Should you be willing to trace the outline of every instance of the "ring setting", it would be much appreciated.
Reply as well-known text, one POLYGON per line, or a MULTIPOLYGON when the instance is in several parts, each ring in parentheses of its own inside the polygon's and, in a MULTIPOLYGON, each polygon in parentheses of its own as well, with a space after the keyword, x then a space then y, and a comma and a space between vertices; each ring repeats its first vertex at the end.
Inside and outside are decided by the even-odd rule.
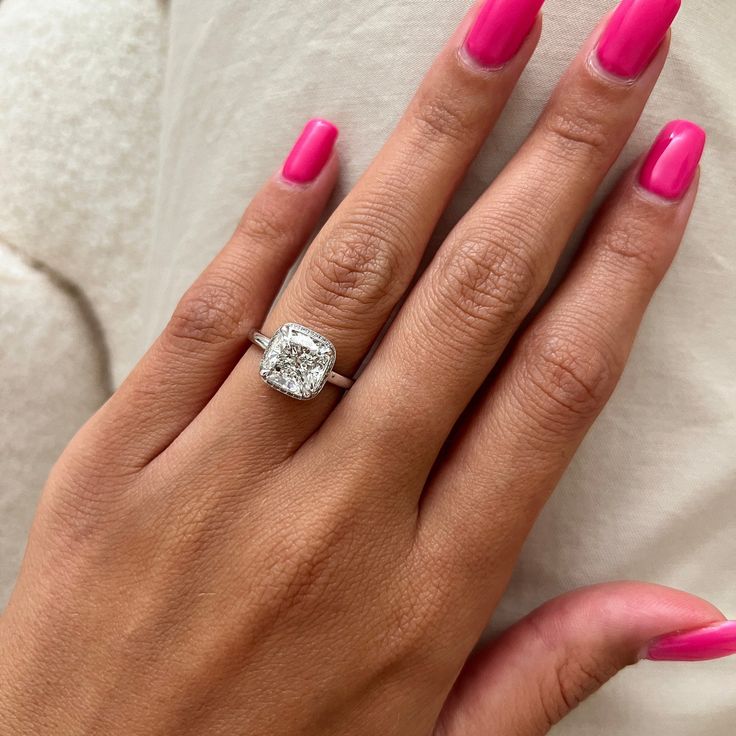
POLYGON ((333 372, 336 356, 335 347, 328 339, 311 329, 296 323, 286 323, 270 339, 258 331, 254 331, 249 335, 251 342, 265 350, 260 365, 259 373, 264 382, 272 388, 286 395, 299 400, 308 400, 317 396, 328 382, 345 389, 351 388, 352 380, 333 372))

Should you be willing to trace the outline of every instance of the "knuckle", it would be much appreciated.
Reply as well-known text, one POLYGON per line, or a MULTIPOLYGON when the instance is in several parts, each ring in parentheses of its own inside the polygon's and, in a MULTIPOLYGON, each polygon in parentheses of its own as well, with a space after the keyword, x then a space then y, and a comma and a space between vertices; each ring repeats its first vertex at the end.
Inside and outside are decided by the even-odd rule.
POLYGON ((535 268, 525 254, 526 249, 518 245, 519 236, 513 236, 517 242, 512 244, 509 237, 499 235, 490 242, 481 235, 470 232, 454 245, 451 253, 440 269, 436 289, 444 307, 457 315, 464 328, 474 333, 487 333, 489 323, 505 325, 522 313, 537 288, 538 278, 535 268))
POLYGON ((554 333, 533 339, 529 347, 530 365, 528 378, 543 395, 546 413, 552 413, 558 421, 565 416, 576 422, 581 418, 587 420, 599 412, 613 389, 621 368, 612 351, 604 346, 603 341, 569 331, 565 333, 554 333))
POLYGON ((316 535, 308 543, 299 545, 293 560, 293 568, 287 585, 285 598, 289 606, 294 607, 301 601, 309 598, 312 593, 318 599, 323 588, 332 562, 336 543, 332 534, 326 534, 322 536, 316 535))
POLYGON ((273 613, 273 619, 284 617, 296 612, 305 614, 321 605, 325 592, 340 574, 342 562, 338 550, 343 542, 341 528, 319 524, 314 526, 293 529, 288 538, 279 538, 271 549, 269 576, 271 582, 267 595, 269 600, 264 602, 273 613))
POLYGON ((413 122, 425 146, 427 142, 436 143, 447 141, 464 143, 474 126, 474 120, 470 111, 459 101, 455 99, 450 95, 441 95, 421 100, 416 106, 413 117, 413 122))
POLYGON ((588 159, 598 159, 606 156, 610 148, 610 135, 604 116, 596 112, 594 104, 583 111, 582 106, 576 105, 569 107, 562 105, 553 109, 544 117, 543 130, 545 136, 551 140, 554 150, 563 151, 565 156, 582 156, 588 159))
POLYGON ((390 607, 391 615, 383 629, 384 634, 379 647, 384 670, 391 670, 422 662, 431 666, 441 664, 445 653, 438 648, 428 650, 426 642, 435 637, 439 615, 433 606, 422 603, 420 598, 397 594, 390 607), (432 661, 436 656, 437 662, 432 661))
POLYGON ((60 547, 77 555, 115 546, 120 538, 128 534, 135 525, 130 523, 131 517, 135 515, 135 507, 131 500, 131 494, 137 475, 131 472, 128 476, 112 475, 96 460, 64 455, 51 471, 41 517, 50 532, 49 537, 54 539, 60 547))
POLYGON ((402 282, 399 252, 409 252, 401 246, 408 239, 401 224, 387 213, 378 214, 372 209, 353 212, 349 220, 342 221, 316 248, 311 258, 307 286, 312 292, 311 296, 323 310, 343 316, 357 310, 362 312, 366 307, 392 306, 395 299, 399 296, 402 282))
POLYGON ((211 280, 192 286, 182 299, 175 310, 164 333, 171 340, 188 344, 196 344, 209 346, 241 337, 245 329, 242 323, 243 304, 241 291, 243 287, 215 280, 211 280))
POLYGON ((615 261, 618 266, 638 280, 642 276, 649 280, 657 280, 661 277, 664 266, 661 248, 652 242, 651 235, 651 229, 630 219, 625 226, 606 231, 602 236, 602 249, 611 261, 615 261))
POLYGON ((539 708, 535 710, 538 714, 545 732, 554 726, 616 674, 618 667, 612 658, 604 652, 599 652, 573 645, 558 649, 556 639, 552 640, 549 635, 558 628, 546 626, 533 614, 522 621, 519 625, 539 649, 543 660, 551 657, 550 665, 539 671, 539 676, 534 681, 534 691, 538 698, 539 708))
POLYGON ((253 243, 271 248, 291 243, 293 236, 292 230, 284 219, 284 213, 272 210, 264 205, 248 208, 236 228, 235 237, 238 241, 246 243, 253 243))
POLYGON ((603 661, 595 661, 589 652, 566 652, 555 666, 551 676, 540 683, 540 699, 547 723, 550 727, 556 724, 597 690, 616 673, 616 668, 610 663, 603 661))

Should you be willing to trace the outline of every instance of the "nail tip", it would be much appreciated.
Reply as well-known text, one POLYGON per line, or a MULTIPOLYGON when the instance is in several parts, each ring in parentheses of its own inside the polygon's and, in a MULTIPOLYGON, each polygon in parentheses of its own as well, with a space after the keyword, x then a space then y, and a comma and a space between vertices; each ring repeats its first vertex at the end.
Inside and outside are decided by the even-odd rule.
POLYGON ((658 637, 648 644, 642 658, 651 661, 677 661, 681 662, 692 661, 707 661, 725 658, 736 655, 736 621, 725 621, 694 629, 678 631, 658 637))
POLYGON ((676 201, 682 198, 690 187, 694 179, 703 154, 706 140, 706 134, 703 128, 688 120, 672 120, 665 125, 655 139, 644 161, 639 176, 639 182, 644 189, 657 196, 670 201, 676 201))
POLYGON ((299 137, 293 147, 282 168, 281 176, 289 183, 303 185, 313 182, 320 174, 331 157, 340 130, 330 121, 324 118, 311 118, 305 125, 299 137))
POLYGON ((690 140, 693 150, 699 157, 702 153, 706 145, 708 136, 706 130, 701 126, 691 120, 685 119, 676 119, 666 124, 663 129, 661 135, 678 135, 686 137, 690 140))
POLYGON ((326 118, 316 117, 308 121, 305 126, 305 130, 316 129, 322 129, 327 133, 336 139, 339 135, 339 127, 326 118))
POLYGON ((527 37, 533 28, 544 0, 487 0, 478 13, 464 43, 465 52, 480 66, 492 69, 503 67, 518 53, 527 37))
POLYGON ((653 59, 664 40, 679 10, 681 0, 622 0, 614 11, 601 35, 596 53, 600 64, 609 73, 624 79, 636 79, 642 74, 653 59))

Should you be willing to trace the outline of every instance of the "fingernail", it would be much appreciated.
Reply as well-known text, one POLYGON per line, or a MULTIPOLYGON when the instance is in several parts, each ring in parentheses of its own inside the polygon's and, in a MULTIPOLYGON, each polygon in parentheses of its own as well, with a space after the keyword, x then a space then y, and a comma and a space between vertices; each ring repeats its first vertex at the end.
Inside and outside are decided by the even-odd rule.
POLYGON ((330 157, 339 133, 338 128, 328 121, 323 119, 312 119, 306 125, 291 151, 283 167, 282 172, 283 177, 290 182, 298 184, 305 184, 314 181, 324 168, 330 157))
POLYGON ((645 654, 646 659, 657 661, 702 661, 716 659, 736 654, 736 621, 727 621, 705 627, 683 632, 676 632, 657 638, 650 643, 645 654))
POLYGON ((478 15, 465 41, 465 49, 469 56, 484 68, 500 68, 514 57, 531 30, 544 0, 487 0, 478 15))
POLYGON ((612 15, 599 41, 597 49, 597 58, 602 67, 611 74, 628 79, 636 78, 644 71, 656 53, 680 8, 681 0, 623 0, 612 15))
POLYGON ((706 132, 694 123, 684 120, 676 120, 667 124, 656 139, 645 160, 639 175, 639 181, 642 187, 651 193, 669 200, 678 200, 687 192, 693 180, 704 149, 706 138, 706 132))

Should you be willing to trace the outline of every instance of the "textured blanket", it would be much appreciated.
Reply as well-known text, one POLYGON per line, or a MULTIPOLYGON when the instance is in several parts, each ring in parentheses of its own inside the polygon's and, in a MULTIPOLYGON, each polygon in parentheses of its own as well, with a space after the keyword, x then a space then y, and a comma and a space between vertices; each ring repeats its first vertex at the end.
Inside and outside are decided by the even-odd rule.
POLYGON ((0 345, 0 608, 8 595, 17 570, 38 493, 53 462, 76 429, 102 401, 135 359, 138 350, 144 265, 152 236, 166 33, 165 5, 149 0, 1 0, 0 11, 0 345))

